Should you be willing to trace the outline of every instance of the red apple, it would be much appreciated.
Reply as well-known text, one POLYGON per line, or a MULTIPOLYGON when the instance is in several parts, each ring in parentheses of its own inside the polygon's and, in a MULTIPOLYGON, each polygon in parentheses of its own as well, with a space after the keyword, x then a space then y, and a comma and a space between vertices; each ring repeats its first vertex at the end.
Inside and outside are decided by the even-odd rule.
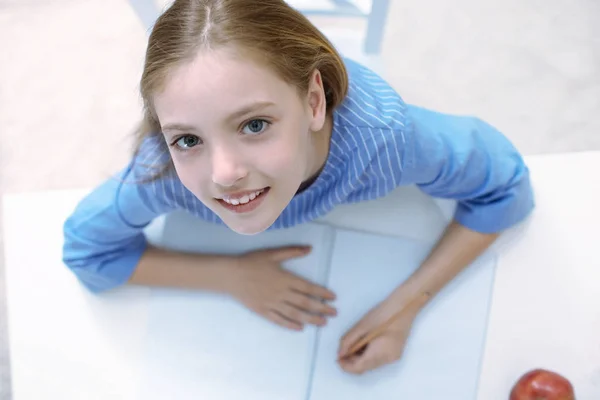
POLYGON ((555 372, 542 369, 534 369, 524 374, 515 384, 510 394, 510 400, 575 400, 574 390, 572 384, 564 377, 555 372))

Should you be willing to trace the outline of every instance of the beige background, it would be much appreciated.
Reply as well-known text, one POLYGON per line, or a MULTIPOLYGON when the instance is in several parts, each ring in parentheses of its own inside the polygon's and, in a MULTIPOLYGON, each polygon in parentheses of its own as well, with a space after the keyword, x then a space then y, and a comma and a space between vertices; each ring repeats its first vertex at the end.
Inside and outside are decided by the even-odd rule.
MULTIPOLYGON (((596 0, 458 0, 392 0, 381 58, 389 80, 406 100, 442 111, 475 114, 500 128, 526 154, 600 149, 600 25, 593 23, 600 14, 600 3, 596 0)), ((127 161, 130 149, 130 134, 141 112, 137 88, 145 49, 146 32, 127 2, 123 0, 0 0, 0 192, 7 193, 93 186, 127 161)), ((0 274, 0 399, 9 399, 8 367, 3 296, 4 282, 0 274)), ((342 21, 320 18, 314 20, 320 27, 355 33, 364 30, 363 21, 342 21)))

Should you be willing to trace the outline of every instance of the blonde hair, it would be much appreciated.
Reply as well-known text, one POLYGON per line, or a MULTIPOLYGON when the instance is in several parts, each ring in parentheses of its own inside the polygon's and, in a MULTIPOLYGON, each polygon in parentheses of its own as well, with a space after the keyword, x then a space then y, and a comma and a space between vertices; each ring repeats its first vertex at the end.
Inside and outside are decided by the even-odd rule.
MULTIPOLYGON (((153 95, 163 87, 170 72, 179 65, 193 60, 201 49, 214 49, 224 46, 234 46, 241 51, 247 52, 273 70, 281 79, 298 88, 299 93, 306 93, 312 73, 317 68, 321 74, 326 96, 327 112, 331 113, 344 99, 348 90, 348 75, 342 59, 332 44, 305 16, 282 0, 177 0, 157 19, 150 35, 140 87, 145 112, 136 134, 135 154, 139 153, 142 144, 150 135, 162 136, 160 125, 152 101, 153 95)), ((156 171, 150 178, 155 179, 172 169, 172 161, 166 164, 152 167, 156 171)), ((164 152, 169 153, 164 140, 159 138, 164 152)))

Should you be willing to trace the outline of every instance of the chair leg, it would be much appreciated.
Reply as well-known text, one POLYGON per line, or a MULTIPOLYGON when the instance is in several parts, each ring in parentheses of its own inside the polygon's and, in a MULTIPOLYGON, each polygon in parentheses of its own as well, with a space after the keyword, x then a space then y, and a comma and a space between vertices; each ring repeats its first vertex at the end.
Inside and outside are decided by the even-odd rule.
POLYGON ((391 0, 373 0, 372 10, 368 18, 367 30, 365 42, 365 52, 368 54, 379 54, 381 50, 381 45, 385 28, 388 13, 391 0))
POLYGON ((160 10, 158 8, 156 4, 153 0, 129 0, 131 5, 149 35, 151 28, 160 14, 160 10))

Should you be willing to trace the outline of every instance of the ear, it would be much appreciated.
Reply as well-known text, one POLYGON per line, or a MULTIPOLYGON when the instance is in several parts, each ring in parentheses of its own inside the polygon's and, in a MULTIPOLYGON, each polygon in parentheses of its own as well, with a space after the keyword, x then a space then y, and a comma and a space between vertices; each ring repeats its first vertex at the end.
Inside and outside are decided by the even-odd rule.
POLYGON ((323 128, 326 118, 326 101, 325 90, 320 72, 317 68, 311 75, 308 90, 308 96, 307 98, 309 115, 311 119, 310 124, 311 131, 318 131, 323 128))

